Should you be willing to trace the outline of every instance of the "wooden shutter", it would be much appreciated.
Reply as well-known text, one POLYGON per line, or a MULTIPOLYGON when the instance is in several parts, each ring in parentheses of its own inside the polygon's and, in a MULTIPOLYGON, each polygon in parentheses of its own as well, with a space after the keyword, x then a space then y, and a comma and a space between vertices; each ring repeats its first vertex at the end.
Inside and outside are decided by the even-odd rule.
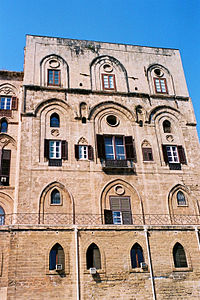
POLYGON ((93 266, 97 269, 101 269, 101 257, 100 252, 98 247, 97 246, 93 248, 93 266))
POLYGON ((105 208, 104 212, 104 216, 105 224, 113 224, 113 219, 112 210, 106 210, 105 208))
POLYGON ((120 199, 120 203, 122 214, 123 225, 124 224, 132 224, 132 217, 130 203, 130 198, 128 197, 120 197, 122 198, 118 198, 120 199))
POLYGON ((90 144, 88 147, 88 159, 90 160, 94 160, 94 157, 93 148, 90 144))
POLYGON ((126 157, 127 159, 132 160, 135 162, 137 162, 136 152, 135 147, 135 143, 132 136, 127 136, 125 137, 125 141, 126 157))
POLYGON ((184 149, 182 146, 177 146, 179 157, 180 163, 185 164, 187 164, 187 162, 184 149))
POLYGON ((97 145, 98 157, 104 159, 105 159, 105 149, 104 136, 102 135, 97 135, 97 145))
POLYGON ((68 158, 68 142, 66 140, 62 140, 64 141, 61 141, 61 157, 63 160, 67 160, 68 158))
POLYGON ((0 175, 2 175, 2 155, 3 149, 1 147, 0 152, 0 175))
POLYGON ((12 107, 11 105, 12 110, 17 110, 18 108, 18 98, 16 97, 12 97, 12 107))
POLYGON ((166 145, 162 145, 163 157, 166 164, 168 164, 168 157, 167 152, 166 145))
POLYGON ((44 157, 48 159, 49 159, 49 140, 45 139, 44 142, 44 157))
POLYGON ((1 168, 2 174, 3 175, 9 176, 10 174, 10 166, 11 154, 11 150, 7 150, 3 149, 2 152, 1 168))
POLYGON ((79 157, 79 145, 75 145, 75 157, 78 161, 79 157))

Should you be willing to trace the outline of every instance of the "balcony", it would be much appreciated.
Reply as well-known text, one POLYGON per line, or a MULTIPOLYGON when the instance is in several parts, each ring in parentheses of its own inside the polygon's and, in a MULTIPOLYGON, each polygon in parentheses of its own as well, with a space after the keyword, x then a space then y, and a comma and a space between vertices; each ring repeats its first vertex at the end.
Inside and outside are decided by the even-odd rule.
POLYGON ((152 214, 148 214, 144 215, 140 214, 132 214, 132 219, 131 224, 105 224, 105 218, 104 214, 79 214, 75 215, 71 214, 46 213, 42 214, 34 213, 19 213, 17 214, 6 214, 0 215, 0 225, 47 225, 56 226, 63 225, 61 226, 74 225, 87 226, 91 225, 96 226, 125 226, 153 225, 155 226, 182 225, 200 225, 200 215, 184 215, 152 214))
POLYGON ((121 171, 119 170, 133 172, 135 171, 135 167, 132 161, 130 160, 103 160, 101 161, 102 165, 102 169, 105 171, 121 171))

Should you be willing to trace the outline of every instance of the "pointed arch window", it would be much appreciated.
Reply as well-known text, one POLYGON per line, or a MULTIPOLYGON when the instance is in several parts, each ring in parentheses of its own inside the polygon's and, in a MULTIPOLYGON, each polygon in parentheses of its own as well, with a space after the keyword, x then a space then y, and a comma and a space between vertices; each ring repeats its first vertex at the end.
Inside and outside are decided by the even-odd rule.
POLYGON ((2 207, 0 205, 0 225, 4 225, 5 223, 5 213, 2 207))
POLYGON ((56 189, 54 189, 51 194, 51 204, 61 204, 61 199, 60 192, 56 189))
POLYGON ((64 270, 65 266, 65 256, 64 251, 61 245, 57 243, 51 249, 49 255, 49 270, 60 270, 58 271, 64 270))
POLYGON ((88 247, 86 255, 87 266, 87 270, 88 269, 92 268, 101 269, 101 258, 100 251, 97 245, 93 243, 88 247))
POLYGON ((163 129, 164 133, 171 133, 171 122, 167 120, 166 119, 163 123, 163 129))
POLYGON ((186 206, 186 199, 184 193, 182 191, 178 191, 177 196, 177 202, 178 206, 186 206))
POLYGON ((53 113, 50 118, 50 127, 56 127, 56 128, 60 127, 60 119, 58 114, 57 113, 53 113))
POLYGON ((183 246, 179 243, 176 243, 173 249, 173 253, 174 265, 176 268, 188 267, 188 266, 185 253, 183 246))
POLYGON ((143 250, 141 246, 137 243, 136 244, 135 243, 131 249, 130 255, 131 257, 131 264, 132 268, 139 268, 142 262, 144 262, 143 250))
POLYGON ((2 119, 0 125, 0 132, 2 133, 6 133, 8 129, 8 124, 6 120, 4 119, 2 119))

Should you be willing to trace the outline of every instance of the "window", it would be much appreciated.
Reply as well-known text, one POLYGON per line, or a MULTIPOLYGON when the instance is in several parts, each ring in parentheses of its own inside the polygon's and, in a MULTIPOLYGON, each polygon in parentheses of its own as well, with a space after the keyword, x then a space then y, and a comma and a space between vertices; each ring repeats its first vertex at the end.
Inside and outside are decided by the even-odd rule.
POLYGON ((64 141, 54 140, 49 140, 45 139, 44 144, 44 157, 48 159, 49 161, 49 165, 52 166, 61 166, 62 164, 62 159, 65 160, 69 159, 68 158, 68 145, 67 141, 63 140, 64 141))
POLYGON ((164 160, 166 164, 169 164, 170 168, 175 169, 177 168, 176 165, 179 166, 181 165, 179 164, 187 164, 184 148, 182 146, 162 145, 163 153, 164 160))
POLYGON ((129 197, 125 197, 111 196, 110 199, 110 210, 104 210, 105 222, 107 224, 114 224, 118 225, 123 224, 132 224, 132 216, 131 212, 130 199, 129 197))
POLYGON ((93 147, 90 145, 75 145, 75 158, 78 160, 93 160, 94 158, 93 151, 93 147))
POLYGON ((56 86, 60 85, 60 70, 55 70, 52 69, 48 70, 48 85, 58 85, 56 86))
POLYGON ((179 243, 176 243, 173 249, 173 255, 175 269, 176 268, 188 267, 185 253, 183 246, 179 243))
POLYGON ((61 200, 60 193, 57 189, 54 189, 51 194, 51 204, 61 204, 61 200))
POLYGON ((87 270, 88 269, 92 268, 101 269, 101 257, 99 249, 97 245, 93 243, 88 247, 86 255, 87 266, 87 270))
POLYGON ((141 246, 137 243, 131 248, 131 254, 130 252, 131 258, 131 264, 132 268, 139 268, 141 263, 144 262, 143 251, 141 246))
POLYGON ((11 110, 11 97, 1 97, 0 109, 7 110, 11 110))
POLYGON ((4 225, 5 223, 5 213, 2 207, 0 205, 0 225, 4 225))
POLYGON ((115 75, 107 74, 102 74, 103 89, 106 90, 116 90, 115 77, 115 75))
POLYGON ((50 141, 49 144, 49 155, 50 159, 61 159, 61 141, 50 141))
POLYGON ((56 128, 60 127, 60 122, 59 115, 57 113, 53 113, 50 118, 50 127, 58 127, 56 128))
POLYGON ((171 123, 167 120, 166 119, 163 123, 163 129, 164 133, 171 133, 171 123))
POLYGON ((10 167, 11 155, 11 150, 1 149, 0 152, 1 167, 0 170, 0 185, 7 186, 9 185, 10 167))
POLYGON ((97 135, 97 139, 98 157, 102 159, 109 160, 132 160, 136 163, 136 154, 134 142, 132 136, 111 136, 97 135))
POLYGON ((61 270, 64 270, 65 266, 65 256, 64 251, 61 245, 57 243, 52 248, 49 255, 49 270, 56 270, 56 265, 61 265, 61 270))
POLYGON ((164 78, 154 78, 155 89, 156 93, 168 93, 167 88, 166 79, 164 78))
POLYGON ((152 148, 147 148, 143 147, 142 150, 143 157, 143 161, 153 161, 153 159, 152 148))
POLYGON ((0 109, 3 110, 17 110, 18 106, 18 101, 17 97, 7 97, 2 96, 1 98, 0 96, 0 109))
POLYGON ((2 133, 6 133, 8 128, 8 124, 6 120, 2 119, 4 120, 1 120, 0 127, 0 132, 2 133))
POLYGON ((177 196, 177 202, 178 206, 186 206, 186 201, 184 193, 182 191, 178 191, 177 196))

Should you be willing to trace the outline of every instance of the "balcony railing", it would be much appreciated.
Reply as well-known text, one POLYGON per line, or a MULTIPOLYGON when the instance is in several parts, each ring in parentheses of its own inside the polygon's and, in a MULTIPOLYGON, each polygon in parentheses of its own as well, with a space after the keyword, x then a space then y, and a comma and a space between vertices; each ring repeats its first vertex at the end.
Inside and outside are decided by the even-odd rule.
MULTIPOLYGON (((105 224, 105 219, 103 214, 76 214, 78 215, 69 214, 43 213, 45 214, 29 213, 18 213, 16 214, 10 214, 0 215, 0 225, 39 225, 37 224, 44 225, 100 225, 109 226, 109 224, 105 224)), ((136 225, 181 225, 200 225, 200 215, 178 215, 156 214, 148 214, 144 215, 138 214, 132 214, 132 224, 121 224, 131 226, 136 225)), ((122 225, 115 224, 111 226, 120 226, 122 225)))
POLYGON ((132 161, 130 160, 102 160, 102 168, 105 170, 109 170, 116 169, 120 170, 121 169, 130 170, 134 170, 134 165, 132 161))

